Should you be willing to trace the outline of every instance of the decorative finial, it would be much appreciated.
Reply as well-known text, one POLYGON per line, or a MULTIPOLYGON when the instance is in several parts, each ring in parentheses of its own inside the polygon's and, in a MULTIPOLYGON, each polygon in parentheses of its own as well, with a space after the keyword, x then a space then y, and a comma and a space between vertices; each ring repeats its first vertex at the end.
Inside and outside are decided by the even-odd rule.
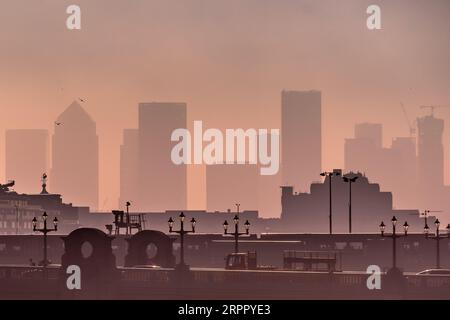
POLYGON ((46 189, 47 183, 46 185, 47 179, 47 175, 45 172, 42 176, 42 180, 41 178, 42 184, 42 189, 41 194, 49 194, 47 190, 46 189))

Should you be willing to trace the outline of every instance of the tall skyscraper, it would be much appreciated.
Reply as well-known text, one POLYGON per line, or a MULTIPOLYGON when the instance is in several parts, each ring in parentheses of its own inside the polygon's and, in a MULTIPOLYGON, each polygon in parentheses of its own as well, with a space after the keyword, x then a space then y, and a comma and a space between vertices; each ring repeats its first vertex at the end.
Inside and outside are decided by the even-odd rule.
POLYGON ((319 180, 319 175, 321 171, 322 140, 321 137, 321 91, 282 91, 282 113, 281 117, 282 123, 281 134, 282 144, 281 142, 282 153, 281 160, 282 180, 282 184, 293 186, 297 189, 304 191, 308 190, 311 182, 319 180))
POLYGON ((48 169, 48 131, 39 129, 17 129, 6 131, 6 136, 5 153, 6 157, 5 170, 6 180, 15 180, 16 184, 16 191, 23 193, 39 193, 41 190, 41 183, 40 179, 43 173, 46 173, 48 169))
POLYGON ((345 148, 344 152, 345 164, 345 172, 360 172, 371 177, 372 180, 380 184, 381 190, 390 190, 393 194, 394 206, 402 208, 411 208, 418 204, 415 201, 417 193, 417 160, 415 142, 415 138, 411 137, 398 137, 392 140, 392 145, 388 148, 382 147, 382 125, 374 123, 363 123, 355 125, 355 137, 350 139, 345 139, 345 148))
POLYGON ((96 124, 90 116, 77 102, 73 102, 55 121, 54 133, 52 141, 52 169, 50 177, 50 187, 49 191, 53 193, 60 193, 63 197, 64 201, 73 203, 74 205, 87 206, 94 210, 98 208, 99 164, 98 137, 96 131, 96 124))
POLYGON ((187 208, 187 168, 185 164, 177 165, 172 162, 171 157, 171 152, 173 147, 176 143, 171 141, 171 135, 174 129, 187 128, 187 112, 185 103, 153 102, 151 103, 139 103, 139 131, 138 135, 139 157, 139 198, 136 205, 139 210, 151 211, 178 210, 187 208))
POLYGON ((376 123, 360 123, 355 125, 355 138, 360 140, 367 139, 373 141, 375 147, 378 148, 382 148, 382 124, 376 123))
POLYGON ((370 176, 377 181, 382 173, 381 165, 383 165, 380 161, 384 153, 382 147, 382 125, 377 123, 361 123, 355 125, 354 134, 354 138, 346 139, 344 147, 344 154, 345 170, 348 172, 352 171, 355 172, 361 172, 370 176))
POLYGON ((119 208, 124 208, 127 201, 134 203, 138 196, 138 192, 139 188, 138 184, 139 158, 139 144, 138 139, 139 131, 136 129, 124 129, 123 134, 123 143, 120 148, 120 189, 119 208))
POLYGON ((444 120, 436 118, 432 115, 417 118, 418 134, 418 180, 421 194, 424 195, 425 201, 429 207, 431 200, 437 193, 441 192, 444 182, 444 164, 443 141, 444 120))
POLYGON ((430 186, 442 186, 443 184, 444 162, 442 137, 444 128, 444 120, 436 118, 432 116, 425 116, 417 119, 418 131, 418 155, 419 177, 420 182, 430 186))
POLYGON ((397 137, 392 141, 392 145, 390 149, 391 155, 391 170, 386 170, 385 176, 390 178, 391 185, 389 186, 393 193, 394 203, 398 208, 413 208, 418 206, 417 200, 417 165, 416 142, 415 137, 397 137))
POLYGON ((259 166, 250 164, 215 164, 206 166, 207 209, 207 211, 217 211, 236 210, 235 205, 236 203, 240 204, 240 210, 258 210, 258 198, 259 166))

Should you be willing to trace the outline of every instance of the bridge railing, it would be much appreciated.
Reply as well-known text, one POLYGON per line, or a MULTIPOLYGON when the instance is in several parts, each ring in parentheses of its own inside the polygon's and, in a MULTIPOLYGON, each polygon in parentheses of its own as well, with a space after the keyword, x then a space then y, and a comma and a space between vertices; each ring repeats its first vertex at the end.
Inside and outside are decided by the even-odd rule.
POLYGON ((27 266, 11 265, 9 266, 0 266, 0 280, 12 279, 17 280, 27 280, 40 279, 44 278, 46 271, 47 275, 46 279, 58 279, 60 271, 60 266, 48 266, 45 271, 45 268, 41 266, 27 266))

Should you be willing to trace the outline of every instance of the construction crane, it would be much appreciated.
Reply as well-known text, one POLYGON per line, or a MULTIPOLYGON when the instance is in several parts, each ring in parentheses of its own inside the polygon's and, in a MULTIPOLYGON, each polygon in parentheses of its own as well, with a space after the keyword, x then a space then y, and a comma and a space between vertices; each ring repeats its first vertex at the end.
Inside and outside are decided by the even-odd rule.
POLYGON ((434 116, 434 110, 437 108, 450 108, 450 106, 444 105, 434 105, 432 106, 420 106, 421 109, 424 109, 429 108, 431 111, 431 116, 434 116))
POLYGON ((407 124, 409 128, 410 137, 412 137, 414 136, 416 131, 414 127, 413 126, 410 121, 407 113, 403 103, 401 102, 400 102, 405 118, 407 122, 407 124))

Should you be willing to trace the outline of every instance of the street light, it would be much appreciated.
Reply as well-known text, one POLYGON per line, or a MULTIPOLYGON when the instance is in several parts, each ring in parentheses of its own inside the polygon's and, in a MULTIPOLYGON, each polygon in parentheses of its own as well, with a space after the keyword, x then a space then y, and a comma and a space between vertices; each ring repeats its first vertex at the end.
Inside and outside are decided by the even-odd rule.
POLYGON ((352 231, 352 183, 356 182, 356 181, 358 178, 358 176, 355 176, 351 178, 347 177, 343 177, 344 182, 348 183, 349 185, 349 204, 348 202, 349 210, 349 232, 351 235, 352 231))
POLYGON ((338 172, 325 172, 327 171, 320 173, 321 176, 330 178, 329 179, 329 233, 332 234, 332 186, 331 181, 333 176, 340 176, 340 173, 338 172))
POLYGON ((443 211, 439 210, 429 210, 427 209, 423 211, 422 214, 424 218, 424 229, 427 225, 428 220, 427 219, 430 213, 438 213, 443 211))
POLYGON ((196 222, 195 218, 190 219, 192 230, 184 230, 184 222, 185 216, 183 212, 181 212, 179 216, 180 224, 180 229, 178 230, 173 230, 174 221, 171 216, 168 221, 169 228, 169 232, 172 233, 176 233, 180 235, 180 261, 178 265, 176 266, 181 270, 188 270, 189 266, 185 264, 184 257, 184 235, 190 233, 195 233, 195 228, 196 222))
POLYGON ((445 238, 449 238, 450 236, 450 224, 448 224, 446 228, 447 234, 445 235, 440 235, 440 229, 439 231, 440 223, 439 219, 436 219, 435 222, 436 232, 434 236, 429 236, 429 229, 430 229, 427 224, 425 225, 424 230, 425 235, 426 239, 432 239, 436 240, 436 268, 439 269, 441 268, 440 263, 440 240, 445 238))
POLYGON ((130 218, 129 211, 129 207, 131 206, 131 202, 127 201, 125 205, 126 205, 126 235, 131 234, 130 218))
POLYGON ((396 229, 397 219, 394 215, 391 221, 393 229, 393 230, 392 234, 385 235, 385 227, 386 227, 383 220, 379 226, 382 238, 383 237, 391 237, 393 240, 392 252, 393 254, 393 265, 392 269, 397 269, 396 256, 396 239, 408 235, 408 230, 409 226, 407 222, 405 221, 403 225, 404 233, 403 235, 399 234, 396 233, 396 229))
POLYGON ((35 216, 32 220, 33 232, 39 232, 43 234, 44 246, 44 253, 43 251, 44 257, 43 261, 44 273, 45 277, 47 277, 47 269, 46 269, 48 264, 47 253, 47 233, 55 231, 57 231, 58 225, 58 220, 56 216, 53 220, 53 228, 48 228, 47 226, 47 222, 48 216, 46 212, 44 212, 42 216, 43 224, 43 228, 38 228, 37 225, 38 222, 35 216))
POLYGON ((227 221, 225 220, 223 224, 224 231, 224 235, 229 235, 234 236, 235 242, 235 253, 239 253, 238 243, 239 237, 244 235, 248 236, 249 232, 250 224, 248 220, 244 223, 245 232, 239 232, 239 216, 236 214, 233 219, 235 227, 235 228, 234 232, 229 234, 228 231, 228 227, 229 225, 227 221))

